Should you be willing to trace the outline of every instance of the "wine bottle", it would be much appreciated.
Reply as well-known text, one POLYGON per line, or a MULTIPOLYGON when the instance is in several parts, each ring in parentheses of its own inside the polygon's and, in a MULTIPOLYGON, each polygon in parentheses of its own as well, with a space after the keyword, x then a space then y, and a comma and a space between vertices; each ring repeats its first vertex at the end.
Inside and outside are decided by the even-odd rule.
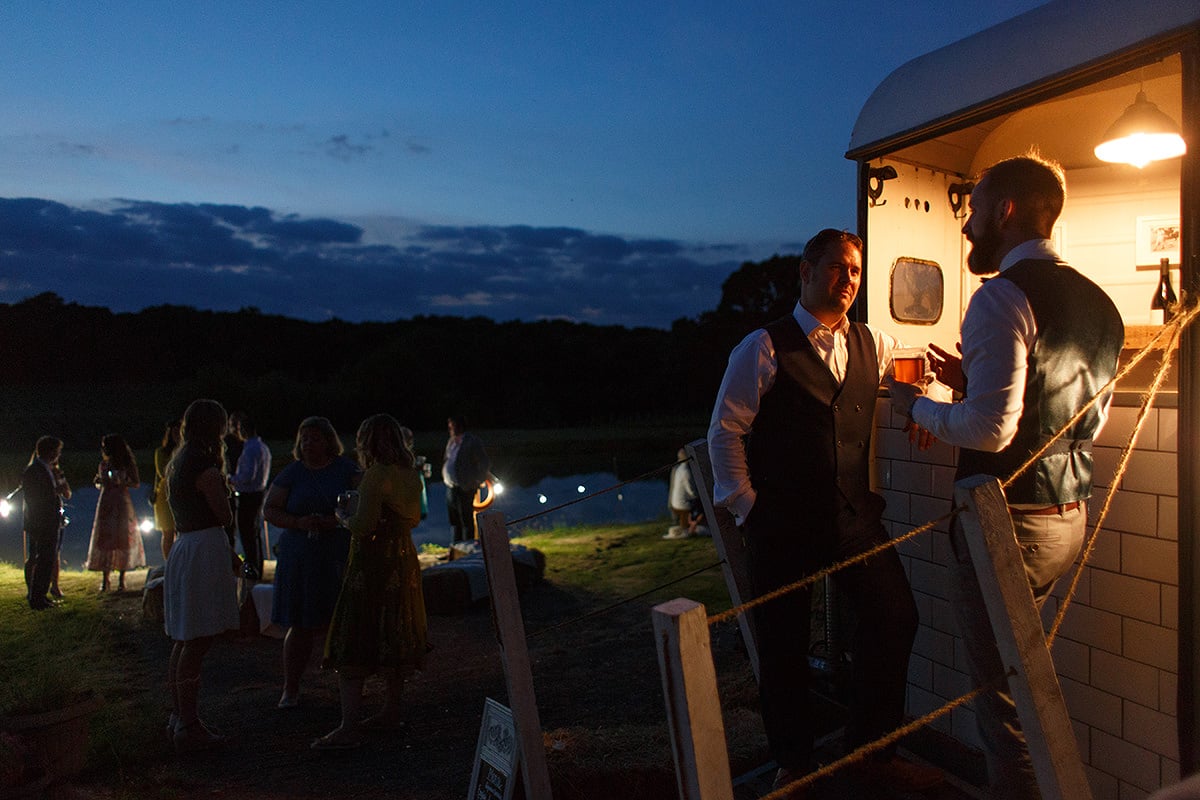
POLYGON ((1162 258, 1160 262, 1160 274, 1158 283, 1151 302, 1151 323, 1161 325, 1170 320, 1173 313, 1173 308, 1178 301, 1170 279, 1170 267, 1168 258, 1162 258))

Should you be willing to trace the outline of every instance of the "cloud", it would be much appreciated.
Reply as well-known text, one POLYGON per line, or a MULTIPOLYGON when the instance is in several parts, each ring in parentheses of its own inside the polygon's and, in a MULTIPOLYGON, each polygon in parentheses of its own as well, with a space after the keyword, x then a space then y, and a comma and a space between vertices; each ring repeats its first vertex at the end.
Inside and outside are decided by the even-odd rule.
POLYGON ((374 150, 373 146, 364 144, 356 144, 350 141, 350 137, 345 134, 339 134, 331 137, 324 142, 322 146, 325 152, 335 159, 346 162, 368 155, 374 150))
POLYGON ((602 324, 666 327, 680 317, 693 317, 716 306, 722 281, 739 266, 737 247, 688 244, 666 239, 631 239, 569 227, 397 224, 386 242, 365 242, 362 227, 342 220, 280 215, 264 207, 115 200, 99 211, 36 198, 0 199, 0 261, 4 266, 0 302, 17 302, 39 292, 54 291, 70 301, 128 311, 166 303, 229 311, 253 305, 262 311, 313 320, 334 316, 350 321, 389 320, 426 314, 483 315, 499 320, 568 319, 602 324))

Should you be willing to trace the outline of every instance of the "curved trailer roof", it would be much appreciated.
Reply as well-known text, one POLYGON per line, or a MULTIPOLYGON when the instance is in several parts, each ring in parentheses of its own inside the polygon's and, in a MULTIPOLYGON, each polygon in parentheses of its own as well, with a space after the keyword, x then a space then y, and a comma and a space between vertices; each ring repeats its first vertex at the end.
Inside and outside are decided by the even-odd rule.
POLYGON ((1195 0, 1056 0, 902 65, 882 81, 863 106, 853 129, 846 158, 857 160, 870 159, 937 135, 955 131, 1035 102, 1108 78, 1177 50, 1181 42, 1200 26, 1200 3, 1195 0))

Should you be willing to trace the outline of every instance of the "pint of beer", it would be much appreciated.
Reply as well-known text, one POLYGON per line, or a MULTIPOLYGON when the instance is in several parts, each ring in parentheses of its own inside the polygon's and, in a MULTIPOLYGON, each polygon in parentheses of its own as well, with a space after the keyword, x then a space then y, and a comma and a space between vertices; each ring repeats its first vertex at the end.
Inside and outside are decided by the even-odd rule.
POLYGON ((902 383, 917 384, 922 378, 926 372, 925 349, 918 347, 896 348, 892 353, 895 380, 902 383))

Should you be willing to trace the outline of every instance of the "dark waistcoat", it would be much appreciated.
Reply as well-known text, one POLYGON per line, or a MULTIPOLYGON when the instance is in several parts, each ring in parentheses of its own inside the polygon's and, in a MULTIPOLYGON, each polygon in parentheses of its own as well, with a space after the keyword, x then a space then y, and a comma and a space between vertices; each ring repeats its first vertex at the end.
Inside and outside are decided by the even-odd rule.
POLYGON ((869 495, 869 456, 879 375, 874 340, 864 324, 851 323, 847 337, 848 360, 844 382, 839 386, 826 364, 821 360, 796 320, 790 315, 766 326, 776 353, 778 368, 774 386, 764 395, 747 444, 747 457, 751 482, 760 496, 786 497, 796 504, 798 516, 828 525, 840 509, 846 505, 865 511, 869 495))
MULTIPOLYGON (((998 454, 963 448, 959 453, 958 478, 984 473, 1005 480, 1060 429, 1114 376, 1124 339, 1123 322, 1114 304, 1099 286, 1069 266, 1049 260, 1027 259, 1015 264, 994 279, 1012 281, 1027 297, 1037 325, 1036 343, 1027 356, 1027 371, 1022 410, 1014 440, 998 454)), ((1092 440, 1099 426, 1102 397, 1053 447, 1005 491, 1010 503, 1061 504, 1090 497, 1093 471, 1092 440)))

